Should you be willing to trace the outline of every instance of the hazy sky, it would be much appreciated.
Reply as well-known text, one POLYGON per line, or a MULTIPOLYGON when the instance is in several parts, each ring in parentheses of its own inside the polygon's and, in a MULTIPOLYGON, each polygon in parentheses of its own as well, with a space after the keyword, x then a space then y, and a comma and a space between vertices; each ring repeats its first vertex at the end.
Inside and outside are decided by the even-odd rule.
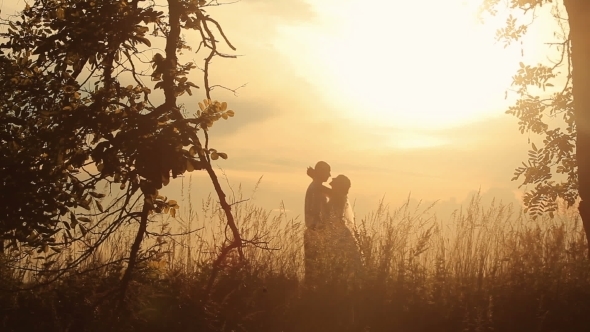
MULTIPOLYGON (((510 101, 504 100, 504 93, 521 59, 520 47, 505 48, 494 44, 495 29, 501 22, 491 21, 489 26, 477 25, 471 1, 451 0, 400 1, 322 0, 242 0, 233 4, 210 9, 242 56, 233 60, 217 59, 211 68, 213 82, 234 88, 246 83, 237 96, 219 89, 213 92, 214 98, 226 101, 236 113, 235 118, 215 125, 211 131, 211 146, 229 154, 229 160, 216 162, 216 166, 223 168, 234 188, 242 185, 245 196, 249 196, 261 175, 262 180, 254 198, 254 203, 273 210, 283 201, 291 216, 301 215, 303 205, 303 197, 310 180, 305 173, 306 168, 323 159, 332 165, 332 175, 345 174, 352 180, 350 199, 356 202, 357 217, 375 208, 380 198, 396 207, 409 196, 426 201, 442 200, 443 214, 456 207, 475 191, 481 190, 486 196, 512 202, 519 197, 518 183, 510 181, 514 169, 526 156, 527 138, 518 131, 517 118, 503 114, 510 101)), ((526 45, 539 46, 554 28, 545 23, 541 30, 533 28, 526 45)), ((197 198, 213 190, 205 174, 193 174, 194 188, 197 198)), ((527 47, 524 56, 525 61, 545 58, 546 52, 527 47)), ((170 197, 176 196, 182 181, 176 180, 165 191, 170 197)), ((15 6, 5 0, 2 9, 3 14, 15 6)), ((183 102, 189 107, 196 105, 197 99, 183 102)))

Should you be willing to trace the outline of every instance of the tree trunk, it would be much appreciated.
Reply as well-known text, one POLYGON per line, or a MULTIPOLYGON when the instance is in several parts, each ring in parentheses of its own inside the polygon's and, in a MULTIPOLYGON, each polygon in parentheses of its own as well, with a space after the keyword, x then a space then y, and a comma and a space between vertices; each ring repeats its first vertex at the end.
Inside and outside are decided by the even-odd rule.
POLYGON ((568 14, 570 31, 569 36, 571 44, 572 75, 574 112, 577 132, 576 147, 576 157, 578 169, 578 188, 580 199, 579 212, 582 219, 588 245, 588 253, 590 258, 590 0, 564 0, 564 4, 568 14))
POLYGON ((140 219, 140 223, 136 237, 132 245, 129 258, 128 265, 122 278, 121 283, 121 289, 120 304, 124 304, 126 301, 126 294, 136 265, 139 252, 145 234, 147 229, 149 210, 150 212, 150 204, 144 202, 142 210, 140 219))

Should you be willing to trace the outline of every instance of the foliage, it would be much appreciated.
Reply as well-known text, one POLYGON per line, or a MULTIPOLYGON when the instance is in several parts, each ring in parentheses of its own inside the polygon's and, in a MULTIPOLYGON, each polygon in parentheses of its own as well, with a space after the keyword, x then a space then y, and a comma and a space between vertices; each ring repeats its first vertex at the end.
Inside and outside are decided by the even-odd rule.
MULTIPOLYGON (((521 186, 534 186, 524 195, 524 202, 529 213, 534 217, 546 212, 553 215, 557 207, 557 202, 560 198, 570 206, 576 203, 578 196, 578 177, 575 150, 577 133, 573 102, 571 52, 571 43, 568 34, 567 20, 563 18, 563 1, 537 0, 512 0, 506 4, 511 13, 507 16, 505 25, 497 30, 496 39, 507 46, 522 39, 534 22, 537 12, 550 6, 551 12, 557 20, 560 31, 556 31, 553 36, 557 41, 550 43, 547 51, 550 55, 548 63, 528 64, 520 62, 520 66, 512 79, 511 92, 516 94, 518 100, 505 112, 518 118, 518 122, 521 133, 533 134, 541 139, 528 139, 532 149, 528 152, 528 160, 515 170, 513 180, 521 180, 521 186)), ((485 0, 480 10, 495 15, 499 15, 500 0, 485 0)))
MULTIPOLYGON (((206 14, 207 3, 202 0, 168 0, 166 7, 153 1, 125 0, 37 0, 27 5, 20 15, 5 22, 7 28, 2 37, 0 60, 0 136, 1 169, 0 242, 8 240, 14 248, 39 248, 38 253, 58 252, 78 241, 85 242, 84 253, 61 269, 62 273, 91 256, 105 240, 128 222, 137 220, 141 223, 131 250, 125 282, 129 281, 147 226, 149 214, 162 213, 176 214, 177 202, 158 195, 158 190, 169 183, 170 179, 195 170, 207 170, 225 210, 230 228, 235 229, 231 213, 209 161, 228 155, 209 147, 208 130, 216 121, 234 116, 225 103, 210 99, 209 63, 214 56, 227 56, 216 50, 220 39, 233 48, 216 21, 206 14), (191 49, 180 35, 185 33, 201 37, 202 50, 208 51, 204 66, 204 99, 197 109, 187 109, 180 102, 182 97, 191 96, 198 86, 189 80, 198 64, 182 61, 178 54, 191 49), (87 234, 100 234, 94 243, 86 242, 87 234), (155 51, 163 42, 165 49, 164 55, 155 51), (106 186, 109 196, 100 191, 100 186, 106 186)), ((239 241, 239 234, 234 230, 234 241, 239 241)))

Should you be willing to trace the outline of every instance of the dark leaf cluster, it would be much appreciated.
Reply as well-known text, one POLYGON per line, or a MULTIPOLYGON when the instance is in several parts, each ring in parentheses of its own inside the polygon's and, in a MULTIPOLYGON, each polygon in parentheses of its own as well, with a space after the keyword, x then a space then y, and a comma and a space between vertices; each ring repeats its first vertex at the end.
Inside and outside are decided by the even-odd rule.
MULTIPOLYGON (((175 54, 185 48, 180 29, 199 29, 206 21, 215 22, 204 13, 204 1, 169 1, 168 13, 159 10, 155 3, 135 0, 36 0, 22 11, 20 15, 7 21, 8 30, 0 35, 0 164, 0 242, 6 241, 15 248, 21 245, 47 250, 78 238, 73 232, 77 229, 84 234, 89 228, 81 224, 109 216, 117 223, 136 218, 130 204, 135 195, 145 195, 145 203, 151 212, 169 211, 169 204, 158 199, 158 190, 183 173, 210 168, 209 160, 228 156, 208 147, 208 134, 203 144, 198 134, 207 131, 215 121, 233 116, 226 103, 205 99, 200 110, 193 110, 194 117, 183 116, 187 113, 177 102, 176 98, 198 87, 187 79, 191 70, 197 67, 191 63, 181 64, 175 54), (157 38, 155 31, 166 34, 166 55, 156 54, 150 62, 143 54, 157 38), (98 190, 99 184, 106 185, 110 192, 119 192, 123 197, 104 205, 105 194, 98 190), (157 88, 164 91, 164 101, 158 104, 154 95, 157 88), (138 69, 147 63, 148 70, 138 69)), ((217 40, 209 39, 204 43, 215 44, 217 40)))

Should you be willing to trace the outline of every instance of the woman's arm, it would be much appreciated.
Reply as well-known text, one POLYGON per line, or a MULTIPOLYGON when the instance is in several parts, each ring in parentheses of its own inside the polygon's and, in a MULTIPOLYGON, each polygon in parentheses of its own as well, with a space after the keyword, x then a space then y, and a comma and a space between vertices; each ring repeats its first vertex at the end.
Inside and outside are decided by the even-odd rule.
POLYGON ((322 184, 320 189, 323 195, 325 195, 325 197, 330 198, 332 195, 332 188, 323 185, 322 184))

